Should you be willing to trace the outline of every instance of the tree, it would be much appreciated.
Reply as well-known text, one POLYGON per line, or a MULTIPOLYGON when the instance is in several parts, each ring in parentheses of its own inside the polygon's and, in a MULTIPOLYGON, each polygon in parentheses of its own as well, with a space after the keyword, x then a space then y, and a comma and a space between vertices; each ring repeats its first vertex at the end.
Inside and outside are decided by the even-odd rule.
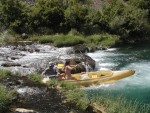
POLYGON ((9 27, 13 29, 15 31, 19 33, 25 32, 26 28, 28 24, 28 14, 29 10, 27 6, 27 4, 25 4, 25 3, 18 0, 5 0, 7 1, 3 1, 2 4, 1 11, 2 9, 1 13, 2 11, 2 18, 1 20, 4 25, 9 28, 9 27))
POLYGON ((64 5, 63 0, 37 0, 36 4, 32 7, 32 9, 33 13, 31 14, 33 21, 32 19, 34 26, 35 30, 38 27, 47 27, 51 29, 52 29, 57 32, 62 23, 64 19, 64 15, 63 11, 64 13, 65 3, 64 5))

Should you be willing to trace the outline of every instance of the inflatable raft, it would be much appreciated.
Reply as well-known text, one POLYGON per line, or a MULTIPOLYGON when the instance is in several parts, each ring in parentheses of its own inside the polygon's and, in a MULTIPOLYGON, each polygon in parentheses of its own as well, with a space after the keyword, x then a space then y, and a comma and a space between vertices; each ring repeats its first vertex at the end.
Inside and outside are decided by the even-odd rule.
POLYGON ((125 78, 134 74, 136 72, 133 70, 124 70, 116 71, 112 71, 108 70, 110 71, 102 71, 92 72, 82 73, 76 74, 72 74, 73 80, 64 80, 67 82, 77 85, 81 87, 87 87, 91 85, 97 85, 106 84, 114 82, 123 78, 125 78))

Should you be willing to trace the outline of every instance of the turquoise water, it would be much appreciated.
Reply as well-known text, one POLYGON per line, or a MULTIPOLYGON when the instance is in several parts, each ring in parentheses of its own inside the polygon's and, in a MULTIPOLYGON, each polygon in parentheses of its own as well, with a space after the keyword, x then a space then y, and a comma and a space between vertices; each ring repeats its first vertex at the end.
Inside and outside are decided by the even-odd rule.
POLYGON ((119 49, 120 48, 115 48, 109 49, 105 51, 97 51, 93 53, 88 53, 88 55, 92 57, 96 62, 96 70, 107 70, 105 69, 117 70, 130 69, 135 70, 135 74, 134 75, 123 79, 116 82, 116 83, 99 86, 92 86, 85 89, 88 93, 88 94, 92 96, 96 94, 97 95, 101 93, 108 93, 115 96, 123 95, 124 96, 128 99, 131 100, 135 100, 141 103, 148 104, 150 104, 150 51, 149 46, 144 46, 142 47, 130 47, 119 49))

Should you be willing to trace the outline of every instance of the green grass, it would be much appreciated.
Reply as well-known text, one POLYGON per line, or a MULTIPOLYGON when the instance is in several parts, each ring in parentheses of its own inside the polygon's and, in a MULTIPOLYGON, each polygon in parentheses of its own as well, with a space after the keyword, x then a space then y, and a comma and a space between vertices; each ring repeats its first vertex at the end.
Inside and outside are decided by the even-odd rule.
POLYGON ((53 35, 36 36, 31 37, 29 40, 35 41, 39 41, 41 43, 48 43, 53 45, 57 47, 61 47, 74 46, 80 44, 86 44, 91 47, 96 46, 94 47, 99 46, 103 46, 110 47, 114 45, 119 42, 119 37, 115 35, 105 34, 103 34, 87 36, 86 37, 82 35, 75 35, 71 33, 66 34, 68 35, 59 34, 53 35))
POLYGON ((46 83, 50 86, 54 86, 53 87, 59 86, 63 88, 61 88, 63 94, 66 98, 66 101, 70 103, 76 104, 76 106, 80 109, 84 110, 88 107, 89 103, 89 100, 84 92, 78 88, 76 88, 78 87, 74 85, 66 82, 62 80, 54 79, 50 79, 48 83, 46 83))
POLYGON ((84 110, 89 106, 90 102, 85 93, 81 90, 77 88, 72 90, 71 90, 65 93, 67 99, 66 99, 68 102, 75 103, 77 107, 83 110, 84 110))
POLYGON ((38 74, 34 73, 32 73, 28 75, 29 76, 27 77, 35 83, 42 83, 42 76, 38 74))
POLYGON ((48 43, 53 45, 57 47, 72 46, 79 44, 83 44, 84 43, 84 39, 83 36, 70 35, 68 34, 69 35, 57 34, 56 35, 52 35, 38 36, 34 36, 29 39, 30 40, 35 41, 39 41, 41 43, 48 43))
POLYGON ((0 42, 1 46, 3 44, 10 44, 17 41, 15 40, 18 40, 18 35, 14 33, 14 32, 10 30, 7 30, 0 33, 0 42))
POLYGON ((49 82, 49 85, 56 86, 58 85, 62 87, 62 89, 61 89, 63 93, 66 97, 66 101, 71 103, 76 104, 76 106, 80 109, 85 110, 89 105, 93 103, 97 103, 99 105, 103 105, 106 109, 104 110, 108 113, 149 113, 150 109, 150 105, 146 105, 140 104, 140 103, 136 101, 132 101, 128 100, 124 97, 123 96, 119 96, 115 98, 110 95, 102 94, 96 95, 89 97, 87 95, 85 91, 81 89, 80 89, 73 85, 64 81, 59 80, 55 79, 51 79, 49 82))
POLYGON ((91 102, 96 102, 97 104, 105 106, 106 110, 106 112, 111 113, 149 113, 150 109, 150 105, 145 105, 138 103, 140 102, 128 100, 124 97, 123 96, 119 96, 115 98, 110 95, 106 95, 102 94, 102 95, 95 96, 94 98, 91 98, 91 102))
POLYGON ((12 103, 12 99, 15 93, 15 90, 7 91, 7 89, 5 87, 1 86, 0 87, 0 112, 3 113, 7 111, 7 109, 8 111, 11 103, 12 103))
POLYGON ((8 70, 6 70, 0 69, 0 80, 8 77, 15 76, 16 76, 16 77, 20 75, 19 73, 14 73, 8 70))
POLYGON ((85 37, 86 39, 86 43, 91 46, 93 47, 93 45, 98 46, 112 47, 113 46, 117 44, 118 42, 119 44, 119 36, 115 35, 105 34, 95 35, 97 34, 85 37))

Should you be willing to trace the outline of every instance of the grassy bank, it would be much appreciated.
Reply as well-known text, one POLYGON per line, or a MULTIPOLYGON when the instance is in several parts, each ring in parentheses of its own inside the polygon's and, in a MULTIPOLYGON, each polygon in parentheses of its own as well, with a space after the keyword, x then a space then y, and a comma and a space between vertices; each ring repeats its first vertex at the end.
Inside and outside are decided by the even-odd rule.
POLYGON ((74 46, 80 44, 85 44, 89 47, 94 47, 101 46, 110 47, 114 46, 119 43, 119 37, 115 35, 104 34, 92 35, 88 36, 78 35, 69 34, 65 35, 61 34, 57 34, 55 35, 50 35, 38 36, 34 36, 29 39, 30 40, 34 41, 38 41, 43 44, 44 43, 48 43, 57 47, 61 47, 74 46))
POLYGON ((10 106, 13 101, 12 100, 14 99, 15 91, 16 93, 15 89, 11 89, 10 87, 10 89, 4 85, 2 84, 2 80, 9 78, 7 77, 16 76, 16 77, 20 74, 16 73, 13 73, 7 70, 0 70, 0 112, 3 113, 7 111, 8 111, 10 106))
MULTIPOLYGON (((62 34, 46 35, 29 35, 29 38, 25 40, 36 41, 42 44, 49 44, 58 47, 63 47, 74 46, 79 44, 83 44, 88 46, 89 47, 96 47, 101 46, 110 47, 114 46, 119 43, 120 43, 120 37, 116 35, 113 35, 105 33, 100 34, 90 35, 86 36, 81 34, 75 30, 71 30, 68 34, 62 34)), ((16 34, 11 31, 7 30, 9 31, 4 31, 0 33, 0 44, 7 44, 16 43, 18 41, 26 41, 22 39, 21 36, 20 36, 16 34)))
POLYGON ((90 106, 93 106, 93 103, 95 103, 101 107, 108 113, 149 113, 150 109, 150 105, 146 105, 140 104, 140 103, 136 101, 132 101, 128 100, 124 97, 123 96, 119 96, 115 98, 111 96, 111 94, 106 95, 104 94, 99 95, 95 95, 95 97, 88 97, 88 96, 84 90, 80 89, 75 86, 64 82, 65 81, 60 81, 56 79, 52 80, 51 79, 48 83, 48 85, 58 87, 59 85, 59 90, 61 90, 63 94, 66 98, 66 101, 72 103, 76 104, 77 107, 84 111, 90 106))

